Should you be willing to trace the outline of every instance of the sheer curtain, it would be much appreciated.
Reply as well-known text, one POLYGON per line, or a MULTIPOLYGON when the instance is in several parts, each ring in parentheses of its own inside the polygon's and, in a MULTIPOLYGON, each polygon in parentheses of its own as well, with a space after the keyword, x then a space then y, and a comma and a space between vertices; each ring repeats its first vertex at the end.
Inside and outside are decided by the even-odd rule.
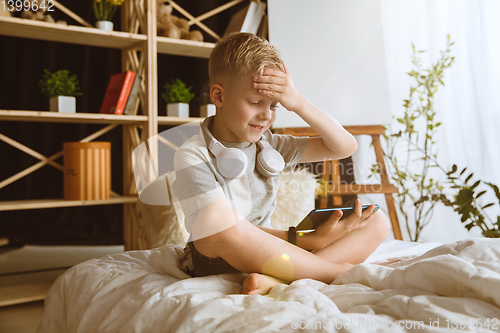
MULTIPOLYGON (((429 68, 440 56, 440 52, 446 49, 446 35, 450 34, 451 40, 455 42, 451 49, 451 53, 455 58, 455 63, 444 72, 445 86, 438 90, 435 107, 442 125, 438 133, 437 141, 439 149, 438 158, 441 164, 446 167, 457 164, 459 168, 469 167, 467 172, 474 172, 474 179, 491 182, 500 186, 500 22, 500 0, 381 0, 381 8, 392 113, 396 118, 404 115, 403 100, 409 98, 409 89, 413 79, 406 74, 412 70, 411 56, 412 52, 411 42, 419 50, 425 50, 422 56, 423 68, 429 68)), ((423 231, 419 240, 449 242, 480 234, 480 229, 474 228, 468 233, 458 215, 451 208, 440 206, 435 209, 432 221, 423 231)), ((369 138, 359 137, 360 148, 353 158, 358 166, 368 165, 374 161, 374 155, 369 154, 369 138)), ((486 210, 487 214, 496 221, 496 216, 500 215, 497 199, 492 195, 482 197, 484 205, 492 201, 497 205, 486 210)), ((369 169, 365 167, 356 167, 355 174, 358 182, 366 181, 369 169)), ((363 201, 381 203, 385 201, 382 195, 364 197, 363 201)), ((403 234, 407 232, 401 215, 400 222, 403 234)))

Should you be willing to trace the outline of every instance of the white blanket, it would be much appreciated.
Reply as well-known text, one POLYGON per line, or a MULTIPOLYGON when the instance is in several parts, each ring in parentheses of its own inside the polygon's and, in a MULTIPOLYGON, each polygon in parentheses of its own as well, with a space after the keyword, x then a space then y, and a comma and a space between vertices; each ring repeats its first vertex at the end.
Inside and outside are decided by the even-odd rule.
POLYGON ((239 332, 309 331, 322 332, 368 332, 377 330, 381 332, 454 332, 461 330, 479 332, 500 331, 500 240, 486 239, 472 239, 437 247, 419 257, 386 266, 360 263, 329 285, 310 279, 299 280, 287 285, 276 285, 267 296, 255 296, 240 295, 243 274, 225 274, 200 278, 191 278, 177 267, 177 260, 183 249, 176 246, 167 246, 147 251, 135 251, 112 255, 78 264, 59 277, 47 296, 45 310, 38 332, 239 332))

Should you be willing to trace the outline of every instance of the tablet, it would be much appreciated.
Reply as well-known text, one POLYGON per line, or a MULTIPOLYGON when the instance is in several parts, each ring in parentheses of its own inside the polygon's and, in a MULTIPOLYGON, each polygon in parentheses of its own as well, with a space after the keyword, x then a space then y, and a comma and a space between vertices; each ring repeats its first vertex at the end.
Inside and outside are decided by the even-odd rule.
MULTIPOLYGON (((343 210, 343 216, 340 218, 343 219, 351 215, 354 211, 354 207, 344 207, 340 208, 317 209, 313 209, 296 227, 296 230, 312 230, 316 229, 319 225, 329 219, 333 212, 339 210, 343 210)), ((374 210, 372 214, 376 212, 380 208, 376 203, 374 210)), ((363 212, 371 205, 363 205, 362 208, 363 212)))

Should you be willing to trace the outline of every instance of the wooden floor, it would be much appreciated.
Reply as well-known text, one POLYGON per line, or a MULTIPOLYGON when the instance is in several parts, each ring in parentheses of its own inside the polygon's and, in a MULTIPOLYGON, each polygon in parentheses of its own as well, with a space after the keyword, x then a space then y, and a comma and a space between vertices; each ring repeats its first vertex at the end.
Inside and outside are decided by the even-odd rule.
POLYGON ((26 246, 21 248, 0 248, 0 333, 35 333, 42 318, 44 307, 43 299, 48 289, 57 278, 73 265, 93 258, 97 258, 114 253, 123 252, 123 246, 26 246), (35 301, 25 303, 15 304, 30 299, 35 301))

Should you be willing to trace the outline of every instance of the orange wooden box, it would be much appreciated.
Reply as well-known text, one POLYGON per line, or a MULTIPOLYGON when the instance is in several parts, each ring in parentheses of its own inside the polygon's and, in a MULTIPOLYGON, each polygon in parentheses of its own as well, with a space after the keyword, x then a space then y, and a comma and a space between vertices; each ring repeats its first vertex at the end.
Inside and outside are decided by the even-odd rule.
POLYGON ((67 142, 63 144, 64 158, 64 198, 68 200, 102 200, 110 198, 111 186, 111 142, 67 142))

